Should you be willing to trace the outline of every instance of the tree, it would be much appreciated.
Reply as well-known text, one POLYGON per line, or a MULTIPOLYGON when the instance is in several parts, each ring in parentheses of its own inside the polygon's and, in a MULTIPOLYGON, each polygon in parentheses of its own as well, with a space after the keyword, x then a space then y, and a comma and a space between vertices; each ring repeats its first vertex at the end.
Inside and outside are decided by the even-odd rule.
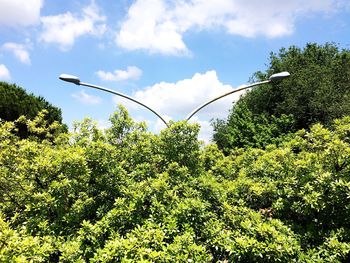
POLYGON ((277 143, 285 140, 287 135, 292 129, 294 122, 293 114, 288 115, 282 114, 279 118, 273 115, 271 116, 265 113, 255 114, 250 110, 244 100, 240 100, 229 115, 227 120, 218 120, 213 123, 214 131, 213 139, 217 144, 225 153, 229 153, 231 149, 236 147, 241 148, 252 147, 259 148, 263 148, 267 145, 273 143, 277 143))
MULTIPOLYGON (((292 116, 294 120, 287 130, 293 132, 303 128, 307 128, 311 125, 318 122, 327 125, 331 124, 333 119, 342 117, 350 114, 350 51, 345 49, 341 50, 334 44, 327 44, 323 45, 309 44, 303 49, 293 46, 287 49, 283 48, 276 54, 271 52, 269 67, 265 72, 257 72, 254 76, 255 80, 261 80, 265 79, 272 74, 283 71, 287 71, 292 74, 289 78, 277 83, 273 83, 257 87, 242 97, 237 105, 234 105, 227 121, 221 120, 214 123, 215 131, 214 140, 218 143, 221 148, 236 146, 240 147, 242 146, 234 142, 235 138, 231 140, 222 142, 220 140, 223 136, 230 137, 230 130, 236 130, 240 128, 238 124, 231 121, 247 114, 260 118, 255 116, 264 116, 268 119, 267 126, 275 119, 285 116, 292 116)), ((250 146, 255 142, 248 137, 243 137, 249 140, 243 146, 250 146)), ((282 134, 286 131, 284 128, 278 133, 282 134)), ((280 136, 276 132, 274 136, 280 136)), ((242 134, 246 131, 241 130, 242 134)))
MULTIPOLYGON (((56 121, 60 124, 62 124, 62 114, 60 109, 54 106, 48 102, 42 97, 38 97, 32 94, 28 94, 24 89, 14 84, 10 84, 5 82, 0 82, 0 120, 5 121, 13 121, 17 120, 21 115, 25 116, 30 119, 34 119, 40 111, 45 110, 47 111, 45 118, 49 125, 56 121)), ((21 123, 17 123, 18 133, 23 139, 29 135, 27 127, 21 123)), ((63 130, 67 130, 67 127, 63 126, 62 127, 63 130)))

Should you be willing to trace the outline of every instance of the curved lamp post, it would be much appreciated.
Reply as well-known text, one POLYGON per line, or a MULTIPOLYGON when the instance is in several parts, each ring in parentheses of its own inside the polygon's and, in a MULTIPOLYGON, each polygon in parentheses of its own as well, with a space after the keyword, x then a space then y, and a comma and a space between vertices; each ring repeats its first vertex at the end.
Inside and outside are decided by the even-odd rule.
POLYGON ((270 76, 268 80, 266 80, 258 82, 253 83, 231 91, 222 95, 219 96, 203 104, 191 112, 186 119, 187 121, 191 119, 191 117, 203 108, 212 103, 222 98, 234 93, 244 90, 260 85, 276 81, 290 76, 290 73, 288 72, 279 72, 281 73, 277 73, 270 76))
POLYGON ((134 102, 146 108, 155 114, 157 117, 161 119, 164 124, 168 127, 170 126, 168 124, 157 112, 146 105, 140 102, 135 99, 128 96, 122 93, 109 89, 105 88, 101 86, 93 85, 94 84, 85 83, 81 82, 79 78, 75 76, 67 74, 61 74, 59 77, 61 80, 79 85, 93 88, 108 92, 121 97, 125 98, 134 102))
MULTIPOLYGON (((79 78, 75 76, 67 74, 61 74, 59 77, 61 80, 79 85, 93 88, 108 92, 113 94, 130 100, 144 107, 155 114, 168 128, 169 125, 157 112, 146 105, 122 93, 96 85, 81 82, 79 78)), ((250 84, 234 90, 219 96, 203 104, 191 112, 186 119, 187 121, 191 119, 191 117, 203 108, 212 103, 222 98, 234 93, 256 86, 276 81, 290 76, 290 72, 281 72, 272 75, 266 80, 250 84)))

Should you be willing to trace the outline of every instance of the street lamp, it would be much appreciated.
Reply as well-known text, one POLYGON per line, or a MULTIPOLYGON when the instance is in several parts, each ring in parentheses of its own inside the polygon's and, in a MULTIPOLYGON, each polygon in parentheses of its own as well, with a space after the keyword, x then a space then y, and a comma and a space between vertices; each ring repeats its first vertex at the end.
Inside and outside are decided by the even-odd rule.
POLYGON ((155 114, 157 117, 161 119, 164 124, 168 127, 170 126, 168 124, 157 112, 146 105, 140 102, 135 99, 128 96, 122 93, 109 89, 105 88, 101 86, 93 85, 94 84, 85 83, 81 82, 79 78, 75 76, 67 74, 61 74, 59 77, 61 80, 79 85, 93 88, 108 92, 121 97, 125 98, 134 102, 146 108, 155 114))
POLYGON ((191 117, 203 108, 212 103, 215 101, 234 93, 251 88, 255 86, 256 86, 272 82, 283 79, 290 76, 290 73, 288 72, 279 72, 281 73, 277 73, 270 76, 268 80, 266 80, 258 82, 253 83, 231 91, 222 95, 219 96, 203 104, 195 109, 190 113, 186 119, 187 121, 191 119, 191 117))
MULTIPOLYGON (((144 107, 154 113, 157 117, 161 119, 164 124, 169 128, 169 125, 157 112, 146 105, 122 93, 96 85, 81 82, 79 78, 75 76, 67 74, 61 74, 59 77, 61 80, 79 85, 93 88, 108 92, 113 94, 130 100, 144 107)), ((187 121, 191 119, 191 117, 203 108, 215 101, 234 93, 256 86, 272 82, 283 79, 291 75, 289 72, 281 72, 272 75, 266 80, 250 84, 234 90, 219 96, 203 104, 191 112, 186 119, 187 121)))

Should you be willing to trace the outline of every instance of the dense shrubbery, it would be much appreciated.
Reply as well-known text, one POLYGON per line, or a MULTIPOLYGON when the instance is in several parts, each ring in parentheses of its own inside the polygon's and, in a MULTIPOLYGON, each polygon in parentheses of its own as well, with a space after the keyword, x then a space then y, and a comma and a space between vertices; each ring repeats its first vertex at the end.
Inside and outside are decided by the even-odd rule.
POLYGON ((55 123, 47 125, 41 121, 45 118, 40 114, 34 121, 24 121, 34 136, 22 140, 14 134, 15 124, 11 122, 1 123, 0 131, 0 262, 226 262, 348 262, 350 253, 350 155, 350 118, 338 119, 330 129, 318 124, 313 126, 310 131, 301 130, 280 142, 280 146, 266 146, 264 150, 255 148, 247 150, 235 149, 224 155, 215 144, 204 146, 197 140, 198 126, 184 122, 174 123, 158 135, 147 132, 144 124, 134 122, 121 107, 111 118, 112 127, 105 131, 99 130, 94 123, 88 119, 76 124, 73 132, 68 134, 54 133, 60 126, 55 123))

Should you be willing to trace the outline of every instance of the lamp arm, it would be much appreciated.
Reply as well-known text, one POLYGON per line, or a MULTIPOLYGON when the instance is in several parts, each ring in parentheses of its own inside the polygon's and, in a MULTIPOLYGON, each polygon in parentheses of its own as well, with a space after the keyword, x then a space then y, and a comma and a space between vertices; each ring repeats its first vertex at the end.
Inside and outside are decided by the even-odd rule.
POLYGON ((191 118, 191 117, 203 108, 212 103, 222 98, 234 93, 250 88, 256 86, 264 84, 271 82, 271 80, 266 80, 264 81, 258 82, 250 84, 240 88, 236 89, 224 94, 217 97, 201 105, 195 109, 190 113, 186 119, 188 122, 191 118))
POLYGON ((153 113, 168 127, 169 127, 168 123, 154 110, 151 108, 135 99, 124 94, 113 90, 112 89, 108 89, 101 86, 94 85, 87 83, 79 82, 78 85, 85 86, 100 90, 108 92, 121 97, 125 98, 134 102, 142 106, 147 109, 153 113))

